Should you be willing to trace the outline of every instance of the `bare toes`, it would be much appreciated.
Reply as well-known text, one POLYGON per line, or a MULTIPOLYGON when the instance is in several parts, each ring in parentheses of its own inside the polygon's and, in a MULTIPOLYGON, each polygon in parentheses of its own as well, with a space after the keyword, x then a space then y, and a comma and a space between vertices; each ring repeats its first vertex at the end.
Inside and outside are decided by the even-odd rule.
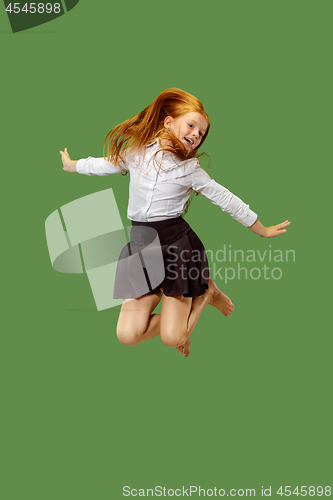
POLYGON ((184 345, 184 356, 187 357, 189 356, 190 352, 190 347, 191 343, 189 338, 184 345))

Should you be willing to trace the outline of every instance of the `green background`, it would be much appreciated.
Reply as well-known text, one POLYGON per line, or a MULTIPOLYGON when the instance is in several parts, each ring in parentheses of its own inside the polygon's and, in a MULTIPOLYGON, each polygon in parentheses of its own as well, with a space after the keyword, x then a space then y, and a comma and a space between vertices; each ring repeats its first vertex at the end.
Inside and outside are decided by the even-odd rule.
POLYGON ((169 2, 81 0, 71 12, 47 24, 13 35, 4 8, 0 19, 1 61, 2 262, 3 319, 2 342, 2 499, 73 500, 122 498, 122 487, 153 488, 158 485, 173 489, 195 485, 204 488, 255 488, 259 497, 262 488, 272 486, 272 498, 279 486, 332 486, 332 442, 331 211, 332 41, 332 1, 260 0, 169 2), (296 262, 277 263, 284 273, 280 280, 233 279, 225 284, 217 275, 216 282, 233 300, 236 311, 227 319, 210 306, 205 309, 193 333, 191 354, 188 359, 162 344, 159 337, 131 349, 120 344, 115 333, 119 307, 97 312, 86 275, 62 275, 51 268, 43 224, 49 214, 68 202, 112 186, 125 225, 129 176, 87 177, 63 172, 58 150, 67 147, 73 159, 101 155, 104 138, 112 127, 138 112, 167 87, 182 88, 201 99, 213 123, 203 148, 211 157, 210 175, 248 203, 265 226, 289 219, 292 223, 287 233, 272 240, 259 238, 201 196, 194 198, 186 218, 209 250, 215 251, 231 244, 232 249, 295 250, 296 262))

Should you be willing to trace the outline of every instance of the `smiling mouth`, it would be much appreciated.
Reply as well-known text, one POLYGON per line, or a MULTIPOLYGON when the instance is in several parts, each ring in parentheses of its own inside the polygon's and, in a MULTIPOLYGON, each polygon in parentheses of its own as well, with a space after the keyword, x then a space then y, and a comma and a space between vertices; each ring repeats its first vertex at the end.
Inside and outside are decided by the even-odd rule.
POLYGON ((187 138, 184 138, 190 146, 194 146, 192 145, 194 144, 192 140, 187 138))

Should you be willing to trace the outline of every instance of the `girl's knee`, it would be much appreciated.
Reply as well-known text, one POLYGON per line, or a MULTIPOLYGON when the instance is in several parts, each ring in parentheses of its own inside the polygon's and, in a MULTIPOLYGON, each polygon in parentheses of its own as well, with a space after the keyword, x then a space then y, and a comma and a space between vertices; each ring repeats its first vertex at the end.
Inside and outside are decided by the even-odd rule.
POLYGON ((186 342, 188 335, 186 331, 182 331, 182 330, 178 328, 176 329, 171 329, 165 328, 167 329, 161 329, 160 334, 161 339, 163 343, 167 346, 173 347, 177 347, 184 344, 186 342))
POLYGON ((140 336, 140 332, 139 332, 133 328, 126 328, 117 326, 117 336, 119 341, 123 344, 129 346, 133 346, 138 344, 140 336))

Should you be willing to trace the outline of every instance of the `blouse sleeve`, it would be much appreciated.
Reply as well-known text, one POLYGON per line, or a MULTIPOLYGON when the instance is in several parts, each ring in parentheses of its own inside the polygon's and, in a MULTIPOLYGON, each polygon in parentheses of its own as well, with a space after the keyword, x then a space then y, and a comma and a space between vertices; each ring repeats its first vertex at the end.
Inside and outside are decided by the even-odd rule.
POLYGON ((83 174, 91 176, 94 175, 104 176, 123 172, 128 170, 128 166, 124 163, 122 164, 122 168, 102 158, 87 157, 89 158, 78 160, 76 167, 77 172, 83 174))
POLYGON ((240 198, 236 196, 227 189, 212 179, 210 177, 198 164, 194 169, 191 176, 192 178, 192 189, 202 194, 213 203, 220 206, 222 210, 232 216, 232 217, 243 225, 247 227, 251 226, 257 220, 257 214, 250 209, 240 198))

